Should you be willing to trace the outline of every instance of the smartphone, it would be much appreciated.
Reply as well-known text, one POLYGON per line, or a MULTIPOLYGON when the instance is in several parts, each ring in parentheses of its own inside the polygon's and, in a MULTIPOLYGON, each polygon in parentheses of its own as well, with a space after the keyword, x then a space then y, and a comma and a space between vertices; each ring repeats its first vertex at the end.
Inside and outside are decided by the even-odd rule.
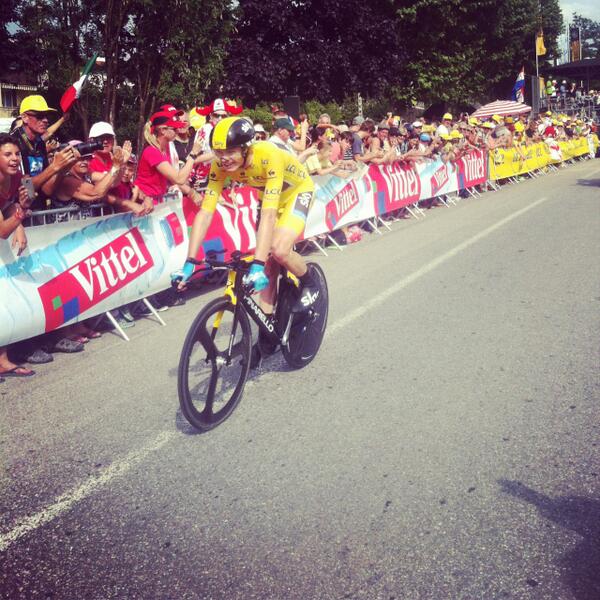
POLYGON ((33 201, 35 198, 35 191, 31 176, 24 176, 21 180, 21 184, 26 188, 28 196, 30 201, 33 201))

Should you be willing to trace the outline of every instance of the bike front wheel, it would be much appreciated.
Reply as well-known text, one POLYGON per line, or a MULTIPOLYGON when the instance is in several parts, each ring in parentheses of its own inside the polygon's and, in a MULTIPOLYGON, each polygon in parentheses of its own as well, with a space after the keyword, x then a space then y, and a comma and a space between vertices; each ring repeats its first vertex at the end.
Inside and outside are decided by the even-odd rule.
POLYGON ((183 346, 178 369, 178 393, 181 410, 187 421, 195 428, 201 431, 207 431, 223 423, 232 413, 241 399, 250 366, 251 348, 251 328, 246 314, 240 309, 236 317, 233 304, 226 298, 219 298, 206 305, 200 312, 192 324, 183 346))
MULTIPOLYGON (((302 368, 311 362, 317 354, 322 342, 327 324, 329 303, 327 282, 323 271, 317 263, 308 263, 308 268, 314 281, 318 286, 320 293, 319 297, 307 313, 303 312, 293 314, 287 342, 282 348, 282 353, 287 363, 294 368, 302 368)), ((278 319, 283 323, 287 323, 291 309, 297 299, 291 287, 287 287, 283 295, 281 309, 278 319)))

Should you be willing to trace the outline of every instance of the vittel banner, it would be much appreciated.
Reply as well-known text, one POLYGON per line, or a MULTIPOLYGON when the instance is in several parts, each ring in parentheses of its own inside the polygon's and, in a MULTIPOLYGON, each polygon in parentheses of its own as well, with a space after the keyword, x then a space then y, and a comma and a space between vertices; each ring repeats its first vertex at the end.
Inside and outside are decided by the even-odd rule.
POLYGON ((155 266, 154 261, 138 228, 134 227, 62 273, 40 286, 38 292, 43 306, 46 322, 45 331, 51 331, 74 319, 94 306, 117 292, 155 266))
POLYGON ((157 206, 151 215, 138 218, 129 213, 26 228, 28 247, 22 257, 15 256, 8 239, 0 241, 0 346, 37 335, 91 317, 166 288, 170 283, 170 273, 180 267, 186 257, 188 236, 180 203, 168 202, 157 206))

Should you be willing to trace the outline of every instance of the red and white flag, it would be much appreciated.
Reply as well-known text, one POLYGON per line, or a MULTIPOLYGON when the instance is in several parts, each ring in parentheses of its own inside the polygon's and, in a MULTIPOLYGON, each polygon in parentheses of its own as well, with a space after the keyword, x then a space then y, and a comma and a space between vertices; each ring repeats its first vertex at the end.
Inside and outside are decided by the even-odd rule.
POLYGON ((96 61, 98 55, 96 52, 86 65, 82 73, 81 77, 68 88, 61 97, 60 104, 63 113, 67 113, 72 107, 74 103, 80 96, 83 88, 96 61))

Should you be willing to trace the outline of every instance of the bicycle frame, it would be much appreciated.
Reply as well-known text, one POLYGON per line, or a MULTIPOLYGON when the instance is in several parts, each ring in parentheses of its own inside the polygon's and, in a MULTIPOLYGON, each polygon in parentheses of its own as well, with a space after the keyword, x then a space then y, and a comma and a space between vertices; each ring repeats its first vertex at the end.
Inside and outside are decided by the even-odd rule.
MULTIPOLYGON (((229 297, 234 307, 234 317, 236 325, 238 312, 242 306, 244 310, 256 324, 261 331, 272 343, 277 344, 282 342, 284 332, 282 332, 279 325, 273 315, 267 315, 246 291, 243 284, 242 278, 238 276, 239 272, 235 270, 230 270, 226 287, 225 295, 229 297)), ((235 333, 235 326, 232 332, 232 337, 235 333)))

